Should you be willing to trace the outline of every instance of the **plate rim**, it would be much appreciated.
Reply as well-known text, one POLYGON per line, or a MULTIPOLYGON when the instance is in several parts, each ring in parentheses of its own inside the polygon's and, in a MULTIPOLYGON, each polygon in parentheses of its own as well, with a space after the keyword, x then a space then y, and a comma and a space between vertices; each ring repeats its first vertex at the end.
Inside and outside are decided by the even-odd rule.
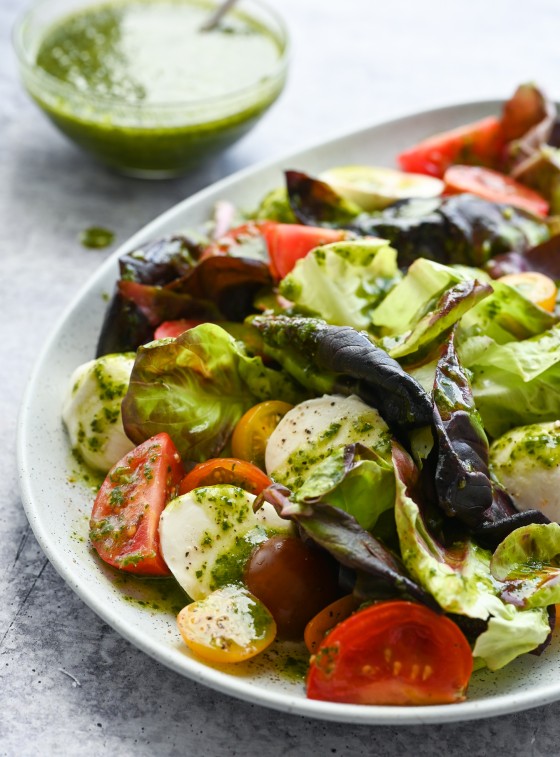
POLYGON ((396 126, 415 117, 437 117, 467 109, 500 108, 504 100, 492 99, 469 100, 406 112, 388 119, 373 120, 356 128, 343 130, 329 137, 245 167, 205 187, 175 204, 151 220, 118 246, 81 285, 57 318, 36 358, 26 381, 17 419, 16 452, 19 487, 25 513, 36 539, 51 564, 64 581, 93 612, 124 638, 149 656, 182 676, 234 698, 276 710, 322 720, 369 725, 414 725, 458 722, 493 717, 541 706, 560 699, 560 683, 540 686, 538 692, 505 693, 485 700, 470 700, 454 705, 434 705, 419 707, 374 706, 323 702, 282 692, 270 691, 186 657, 187 668, 179 665, 169 649, 160 647, 120 619, 116 612, 101 602, 87 586, 73 579, 64 558, 51 541, 48 533, 43 531, 39 522, 26 452, 26 440, 29 422, 28 411, 32 403, 32 395, 43 365, 72 314, 90 291, 94 289, 108 276, 122 254, 142 242, 160 227, 203 202, 208 197, 242 183, 254 175, 301 157, 317 148, 327 148, 345 139, 356 139, 375 128, 396 126))

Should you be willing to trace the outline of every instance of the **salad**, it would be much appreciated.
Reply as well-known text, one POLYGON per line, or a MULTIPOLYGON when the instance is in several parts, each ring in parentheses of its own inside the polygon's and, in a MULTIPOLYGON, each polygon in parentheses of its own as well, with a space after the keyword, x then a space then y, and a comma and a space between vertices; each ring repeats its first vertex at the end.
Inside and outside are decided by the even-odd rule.
POLYGON ((204 229, 156 240, 120 257, 120 275, 99 336, 97 355, 72 375, 62 413, 71 446, 84 464, 105 476, 92 507, 89 539, 99 558, 120 571, 146 577, 173 576, 189 598, 177 618, 178 632, 193 654, 212 663, 234 664, 259 654, 277 638, 304 642, 311 656, 305 687, 309 698, 362 704, 422 705, 461 702, 476 668, 500 669, 523 654, 547 654, 559 601, 560 505, 556 497, 560 443, 560 331, 557 290, 560 237, 557 217, 555 109, 534 85, 522 85, 497 116, 429 139, 397 156, 401 171, 369 166, 335 166, 319 176, 288 170, 285 186, 270 190, 249 214, 223 200, 204 229))

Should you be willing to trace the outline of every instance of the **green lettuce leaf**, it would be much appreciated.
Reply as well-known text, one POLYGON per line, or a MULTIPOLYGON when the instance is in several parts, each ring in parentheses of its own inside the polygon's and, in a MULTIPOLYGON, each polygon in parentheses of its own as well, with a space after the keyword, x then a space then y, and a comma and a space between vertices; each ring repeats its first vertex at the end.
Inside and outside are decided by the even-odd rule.
POLYGON ((533 651, 545 642, 550 633, 550 626, 546 608, 520 611, 512 605, 504 605, 501 614, 491 617, 488 622, 487 630, 478 636, 473 649, 473 655, 476 665, 478 660, 482 661, 490 670, 497 670, 503 667, 520 655, 533 651))
POLYGON ((458 322, 465 313, 487 296, 492 291, 490 285, 481 283, 476 280, 469 280, 458 283, 443 293, 434 306, 432 311, 423 316, 416 324, 410 333, 406 335, 388 350, 390 356, 397 359, 425 353, 437 345, 440 337, 448 332, 454 324, 458 322))
POLYGON ((371 313, 387 293, 402 276, 398 269, 396 251, 385 241, 377 238, 335 243, 318 247, 296 263, 295 269, 280 283, 280 293, 305 311, 317 315, 329 323, 342 326, 347 325, 359 330, 369 328, 371 324, 371 313))
POLYGON ((494 578, 505 584, 501 597, 507 602, 527 608, 543 607, 560 602, 560 526, 557 522, 546 524, 531 524, 515 530, 498 546, 491 560, 490 568, 494 578))
POLYGON ((187 331, 177 338, 156 341, 139 348, 127 392, 122 405, 123 424, 128 437, 137 444, 164 430, 169 434, 184 460, 201 461, 218 454, 226 443, 235 425, 245 411, 260 401, 280 398, 288 402, 297 403, 305 397, 303 390, 285 373, 265 367, 260 357, 248 357, 242 344, 221 328, 213 324, 207 323, 187 331))
POLYGON ((550 632, 547 612, 543 609, 520 609, 503 601, 500 595, 503 585, 492 576, 490 569, 492 553, 480 547, 466 537, 446 547, 432 535, 419 506, 411 494, 414 483, 414 473, 410 471, 412 463, 403 451, 395 447, 393 454, 396 482, 395 517, 403 562, 415 582, 428 591, 446 612, 487 621, 487 629, 477 638, 472 655, 492 670, 499 669, 520 655, 538 648, 547 638, 550 632))
POLYGON ((486 298, 477 304, 462 317, 460 327, 459 340, 475 335, 485 335, 499 344, 503 344, 510 341, 526 339, 539 334, 553 327, 557 320, 555 316, 539 307, 525 297, 521 292, 505 283, 497 280, 491 282, 493 292, 486 298))
POLYGON ((330 455, 311 468, 303 486, 293 492, 293 500, 305 503, 310 501, 327 503, 354 516, 359 524, 366 530, 374 531, 381 515, 392 510, 394 505, 394 476, 391 464, 375 451, 361 446, 357 450, 355 445, 334 449, 330 455))
POLYGON ((459 346, 459 356, 472 375, 472 387, 474 399, 487 431, 493 437, 500 436, 511 428, 541 422, 557 420, 560 416, 560 324, 541 334, 519 342, 513 341, 501 345, 486 337, 477 337, 467 340, 459 346))
POLYGON ((376 309, 372 317, 372 323, 379 331, 380 336, 397 336, 410 331, 422 317, 432 310, 433 306, 446 290, 468 278, 460 271, 425 258, 419 258, 412 263, 406 274, 376 309))

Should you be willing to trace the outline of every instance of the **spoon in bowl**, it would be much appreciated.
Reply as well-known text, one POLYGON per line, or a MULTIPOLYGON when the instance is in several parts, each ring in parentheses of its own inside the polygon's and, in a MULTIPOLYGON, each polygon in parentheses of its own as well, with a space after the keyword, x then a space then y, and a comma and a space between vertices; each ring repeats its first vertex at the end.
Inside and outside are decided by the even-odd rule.
POLYGON ((226 0, 218 6, 203 25, 200 27, 200 31, 207 32, 213 30, 219 23, 223 17, 232 7, 238 0, 226 0))

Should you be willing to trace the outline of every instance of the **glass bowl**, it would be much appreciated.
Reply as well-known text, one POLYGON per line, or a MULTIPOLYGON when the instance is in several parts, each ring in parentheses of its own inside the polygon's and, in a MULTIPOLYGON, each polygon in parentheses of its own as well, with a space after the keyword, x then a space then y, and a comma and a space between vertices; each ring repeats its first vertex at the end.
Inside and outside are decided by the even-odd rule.
MULTIPOLYGON (((119 3, 87 0, 41 0, 21 17, 14 30, 14 44, 24 86, 41 109, 64 134, 103 163, 125 174, 149 178, 160 178, 181 175, 208 156, 226 148, 246 133, 275 101, 283 89, 287 75, 289 44, 287 29, 279 16, 259 0, 239 0, 232 13, 255 24, 273 38, 278 47, 278 59, 266 70, 257 72, 254 83, 216 95, 168 103, 125 102, 113 96, 103 96, 82 90, 70 83, 56 77, 37 65, 37 55, 46 34, 58 23, 85 10, 111 6, 118 8, 119 3)), ((218 4, 215 0, 205 0, 197 3, 211 14, 218 4)), ((159 0, 143 0, 155 3, 159 0)))

